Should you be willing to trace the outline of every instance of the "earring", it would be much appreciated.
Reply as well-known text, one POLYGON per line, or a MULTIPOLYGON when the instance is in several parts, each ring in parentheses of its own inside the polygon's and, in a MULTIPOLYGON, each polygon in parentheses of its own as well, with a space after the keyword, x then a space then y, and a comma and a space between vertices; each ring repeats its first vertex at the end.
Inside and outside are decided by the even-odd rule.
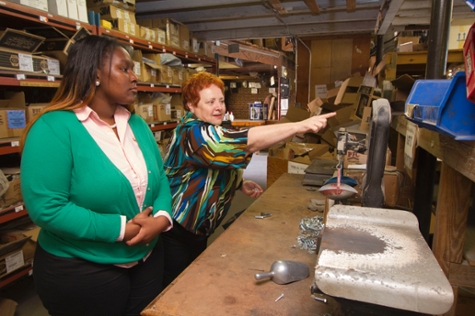
POLYGON ((95 84, 97 88, 100 84, 100 81, 98 80, 96 80, 95 84))

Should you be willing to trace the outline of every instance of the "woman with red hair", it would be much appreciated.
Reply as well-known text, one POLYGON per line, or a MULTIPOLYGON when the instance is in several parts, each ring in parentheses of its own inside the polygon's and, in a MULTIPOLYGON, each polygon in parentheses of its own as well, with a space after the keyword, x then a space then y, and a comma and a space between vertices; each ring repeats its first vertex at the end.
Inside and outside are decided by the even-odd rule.
POLYGON ((182 87, 182 100, 186 111, 171 137, 164 160, 165 170, 169 180, 172 196, 173 228, 161 235, 164 243, 165 253, 164 287, 172 281, 202 252, 206 249, 208 238, 220 224, 228 212, 236 189, 251 197, 258 198, 264 190, 254 181, 242 180, 242 173, 251 160, 252 153, 269 147, 295 134, 310 132, 317 132, 326 126, 327 118, 335 115, 335 113, 312 117, 300 122, 260 126, 238 131, 225 128, 221 126, 226 109, 224 99, 224 82, 213 74, 202 72, 192 76, 182 87))

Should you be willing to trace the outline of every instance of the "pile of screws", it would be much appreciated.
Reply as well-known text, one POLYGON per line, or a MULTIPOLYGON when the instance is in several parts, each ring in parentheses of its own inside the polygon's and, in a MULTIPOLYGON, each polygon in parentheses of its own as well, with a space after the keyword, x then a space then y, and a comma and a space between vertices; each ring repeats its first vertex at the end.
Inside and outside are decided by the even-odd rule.
POLYGON ((317 245, 319 237, 322 233, 324 227, 323 218, 322 216, 315 216, 311 218, 303 218, 299 225, 301 232, 297 238, 298 246, 302 249, 308 250, 308 252, 312 254, 316 253, 318 245, 317 245))

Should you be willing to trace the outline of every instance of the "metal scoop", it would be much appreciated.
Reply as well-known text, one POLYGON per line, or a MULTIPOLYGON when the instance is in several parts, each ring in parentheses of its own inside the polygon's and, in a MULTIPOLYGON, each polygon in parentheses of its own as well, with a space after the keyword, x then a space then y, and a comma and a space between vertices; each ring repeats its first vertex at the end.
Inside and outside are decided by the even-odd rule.
POLYGON ((351 197, 358 193, 358 191, 352 187, 348 185, 343 183, 339 185, 336 183, 330 183, 321 187, 318 191, 330 199, 335 200, 343 200, 351 197))
POLYGON ((295 261, 281 260, 283 261, 275 261, 270 268, 270 272, 260 273, 255 274, 255 280, 261 280, 267 278, 269 278, 277 284, 285 284, 301 280, 307 278, 309 275, 309 269, 307 265, 301 262, 295 261))

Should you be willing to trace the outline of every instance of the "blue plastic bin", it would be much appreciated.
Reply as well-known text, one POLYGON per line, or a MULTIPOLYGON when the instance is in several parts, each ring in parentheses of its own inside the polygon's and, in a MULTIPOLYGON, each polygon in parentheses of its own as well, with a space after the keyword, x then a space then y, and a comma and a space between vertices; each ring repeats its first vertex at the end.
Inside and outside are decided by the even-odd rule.
POLYGON ((467 99, 465 72, 459 72, 451 79, 447 79, 417 80, 414 84, 408 97, 406 103, 406 113, 408 113, 408 108, 413 108, 413 117, 407 117, 419 126, 454 137, 456 140, 475 141, 475 104, 467 99))

